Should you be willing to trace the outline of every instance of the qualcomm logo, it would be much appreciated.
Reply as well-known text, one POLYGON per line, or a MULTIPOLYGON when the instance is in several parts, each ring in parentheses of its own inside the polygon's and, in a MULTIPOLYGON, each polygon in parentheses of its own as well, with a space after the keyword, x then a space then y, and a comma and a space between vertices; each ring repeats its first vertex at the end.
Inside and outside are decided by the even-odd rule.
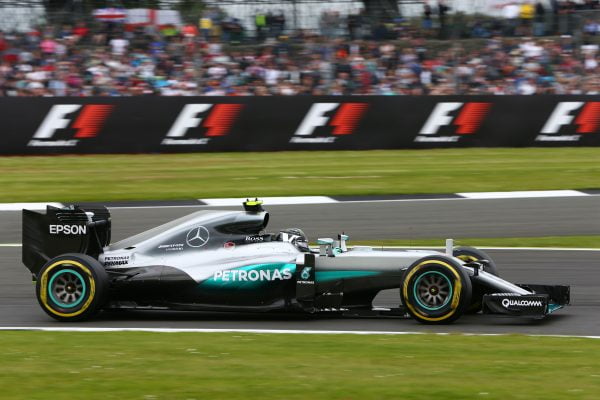
POLYGON ((204 246, 208 242, 210 237, 209 232, 203 225, 198 227, 194 228, 189 231, 186 236, 186 243, 188 246, 196 248, 204 246))
POLYGON ((542 301, 538 300, 517 300, 503 299, 502 302, 502 306, 508 309, 510 306, 531 307, 539 307, 543 306, 543 305, 542 301))

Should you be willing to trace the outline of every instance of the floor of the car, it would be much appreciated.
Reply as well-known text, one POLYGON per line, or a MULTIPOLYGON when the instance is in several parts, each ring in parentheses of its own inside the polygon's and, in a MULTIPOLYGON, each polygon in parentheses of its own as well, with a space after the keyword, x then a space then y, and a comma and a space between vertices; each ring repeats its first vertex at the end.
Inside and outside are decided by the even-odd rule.
POLYGON ((389 289, 380 291, 373 301, 373 307, 388 307, 386 308, 394 307, 398 307, 400 303, 400 296, 399 289, 389 289))

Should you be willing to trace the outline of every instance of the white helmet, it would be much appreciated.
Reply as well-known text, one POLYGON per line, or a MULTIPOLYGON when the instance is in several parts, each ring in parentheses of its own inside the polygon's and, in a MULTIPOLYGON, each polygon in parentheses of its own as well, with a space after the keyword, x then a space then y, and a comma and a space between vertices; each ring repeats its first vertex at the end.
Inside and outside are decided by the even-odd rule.
POLYGON ((298 228, 287 228, 282 230, 277 234, 276 239, 277 240, 291 243, 295 246, 301 251, 305 252, 309 252, 310 250, 308 243, 308 239, 302 230, 298 228))

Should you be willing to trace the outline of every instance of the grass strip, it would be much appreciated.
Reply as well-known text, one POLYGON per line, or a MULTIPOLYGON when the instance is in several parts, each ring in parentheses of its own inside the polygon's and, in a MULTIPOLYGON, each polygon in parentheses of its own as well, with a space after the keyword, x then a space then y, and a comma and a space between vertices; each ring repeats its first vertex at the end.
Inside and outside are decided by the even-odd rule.
MULTIPOLYGON (((600 392, 600 343, 593 339, 514 336, 410 335, 393 336, 244 334, 238 333, 138 333, 1 332, 0 339, 2 343, 0 381, 3 399, 214 399, 389 399, 594 399, 600 392)), ((404 328, 400 320, 398 329, 404 328)))
POLYGON ((318 195, 367 195, 563 189, 588 189, 600 187, 600 148, 509 148, 486 149, 474 149, 280 152, 262 153, 221 153, 10 157, 0 157, 0 202, 51 201, 73 202, 82 201, 150 200, 226 197, 318 195))

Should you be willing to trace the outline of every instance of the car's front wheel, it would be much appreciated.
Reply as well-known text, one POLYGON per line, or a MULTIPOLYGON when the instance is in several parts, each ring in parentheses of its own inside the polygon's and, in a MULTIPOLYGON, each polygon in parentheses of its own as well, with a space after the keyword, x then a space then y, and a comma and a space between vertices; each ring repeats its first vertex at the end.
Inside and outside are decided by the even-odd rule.
POLYGON ((455 261, 445 256, 432 256, 420 259, 411 265, 404 273, 401 289, 401 300, 410 315, 419 322, 430 324, 441 324, 453 322, 463 314, 470 305, 472 289, 470 278, 465 270, 455 261))
POLYGON ((44 311, 52 317, 60 321, 79 321, 93 316, 105 303, 108 290, 108 276, 101 264, 95 258, 82 254, 66 254, 49 260, 42 268, 36 283, 36 293, 38 301, 44 311))

